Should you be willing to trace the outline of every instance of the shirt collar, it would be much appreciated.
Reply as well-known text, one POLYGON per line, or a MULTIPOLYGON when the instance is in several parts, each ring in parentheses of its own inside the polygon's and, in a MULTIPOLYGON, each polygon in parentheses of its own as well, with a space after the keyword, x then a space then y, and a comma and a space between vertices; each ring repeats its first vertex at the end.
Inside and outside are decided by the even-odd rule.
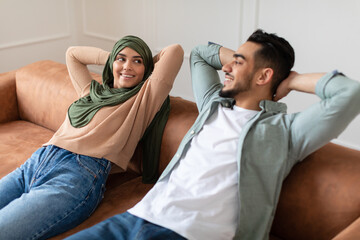
POLYGON ((259 105, 261 109, 265 111, 266 112, 282 113, 286 113, 287 111, 287 105, 284 103, 271 101, 269 100, 262 100, 259 105))
MULTIPOLYGON (((288 112, 287 111, 287 105, 284 103, 271 101, 269 100, 262 100, 259 105, 261 109, 265 111, 265 112, 284 113, 288 112)), ((235 101, 236 100, 227 98, 225 99, 221 99, 220 103, 222 107, 231 108, 232 108, 235 103, 235 101)))
POLYGON ((228 98, 226 99, 221 99, 220 103, 222 107, 231 108, 232 110, 234 103, 235 105, 235 101, 234 99, 230 99, 228 98))

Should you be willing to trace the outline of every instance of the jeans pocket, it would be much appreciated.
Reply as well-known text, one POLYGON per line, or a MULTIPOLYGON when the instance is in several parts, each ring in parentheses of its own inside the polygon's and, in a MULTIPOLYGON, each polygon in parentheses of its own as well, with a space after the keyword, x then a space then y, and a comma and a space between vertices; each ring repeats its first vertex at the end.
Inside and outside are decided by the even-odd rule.
POLYGON ((95 178, 96 178, 99 171, 100 171, 99 168, 94 160, 89 157, 84 156, 80 155, 77 155, 77 161, 80 167, 84 169, 89 173, 95 178))

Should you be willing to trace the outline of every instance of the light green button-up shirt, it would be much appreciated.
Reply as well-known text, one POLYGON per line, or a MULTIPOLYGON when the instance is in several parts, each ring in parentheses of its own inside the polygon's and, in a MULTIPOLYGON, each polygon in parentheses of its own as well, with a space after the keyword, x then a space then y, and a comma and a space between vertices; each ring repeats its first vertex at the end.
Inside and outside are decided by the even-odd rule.
MULTIPOLYGON (((238 224, 235 239, 257 240, 269 238, 269 234, 275 212, 283 181, 295 164, 317 149, 321 147, 341 133, 353 118, 360 113, 360 83, 335 72, 327 74, 318 81, 316 88, 316 93, 322 100, 300 113, 286 114, 286 104, 265 100, 260 102, 261 111, 247 123, 239 137, 237 157, 238 161, 240 210, 238 214, 238 224)), ((206 46, 198 46, 192 51, 190 62, 194 94, 199 111, 199 115, 194 124, 183 139, 175 155, 160 177, 159 181, 169 174, 180 158, 189 148, 191 140, 202 128, 205 122, 216 110, 219 103, 224 107, 232 107, 233 100, 219 97, 218 93, 222 87, 217 71, 222 67, 219 56, 220 45, 213 44, 206 46)))

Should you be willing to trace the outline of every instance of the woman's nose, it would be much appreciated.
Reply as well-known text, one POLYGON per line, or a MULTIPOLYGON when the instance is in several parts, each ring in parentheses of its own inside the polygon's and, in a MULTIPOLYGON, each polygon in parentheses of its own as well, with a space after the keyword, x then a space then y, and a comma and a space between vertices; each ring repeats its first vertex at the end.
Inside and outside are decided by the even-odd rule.
POLYGON ((126 69, 128 70, 132 68, 131 62, 130 61, 126 61, 123 66, 125 70, 126 69))

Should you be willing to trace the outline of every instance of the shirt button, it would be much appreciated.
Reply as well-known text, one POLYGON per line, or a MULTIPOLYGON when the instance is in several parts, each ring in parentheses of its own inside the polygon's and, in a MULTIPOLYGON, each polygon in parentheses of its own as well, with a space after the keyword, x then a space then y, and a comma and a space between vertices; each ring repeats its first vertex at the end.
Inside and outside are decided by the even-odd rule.
POLYGON ((193 130, 189 133, 194 134, 196 132, 193 130))
POLYGON ((177 152, 176 157, 179 158, 180 156, 179 152, 178 154, 177 152))

